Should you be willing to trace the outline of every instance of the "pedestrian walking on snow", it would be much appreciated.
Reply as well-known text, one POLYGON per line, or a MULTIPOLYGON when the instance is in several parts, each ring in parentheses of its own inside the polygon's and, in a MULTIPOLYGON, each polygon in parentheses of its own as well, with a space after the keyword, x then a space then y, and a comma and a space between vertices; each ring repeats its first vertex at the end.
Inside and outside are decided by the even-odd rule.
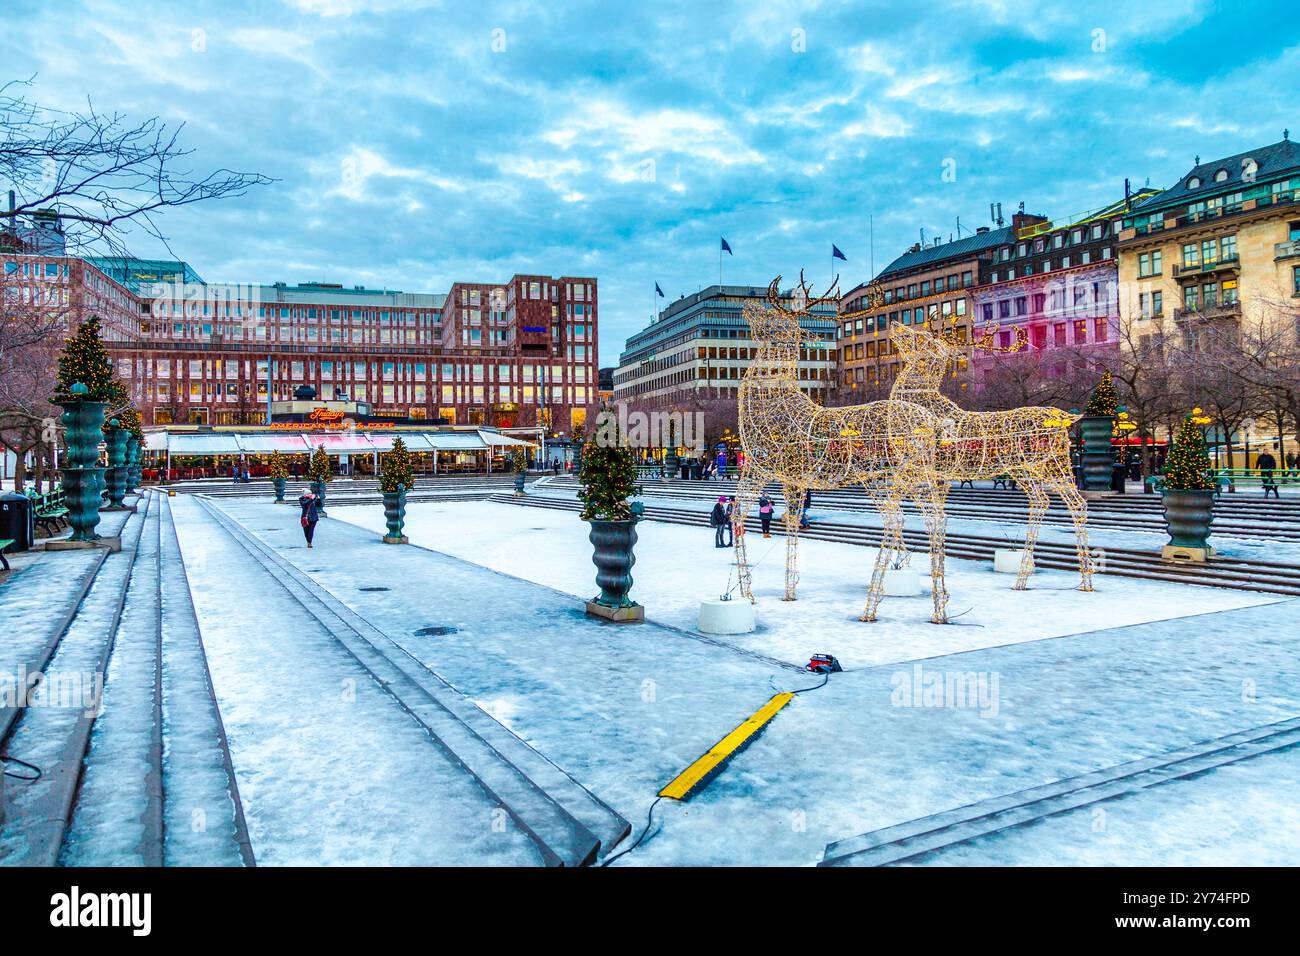
POLYGON ((319 520, 319 498, 307 486, 298 500, 301 508, 301 517, 300 521, 308 549, 312 548, 315 528, 319 520))
POLYGON ((758 500, 758 510, 763 538, 771 538, 770 527, 774 512, 774 503, 763 493, 758 500))

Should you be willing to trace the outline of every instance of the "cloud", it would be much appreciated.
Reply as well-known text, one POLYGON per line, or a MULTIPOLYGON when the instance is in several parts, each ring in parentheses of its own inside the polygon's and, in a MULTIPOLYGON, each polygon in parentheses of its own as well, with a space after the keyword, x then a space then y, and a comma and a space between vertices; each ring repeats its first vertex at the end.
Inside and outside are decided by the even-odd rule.
MULTIPOLYGON (((601 283, 602 363, 613 364, 625 338, 648 319, 646 292, 657 280, 670 299, 716 280, 717 235, 726 234, 737 254, 726 263, 728 279, 756 284, 824 262, 831 240, 850 255, 845 282, 866 279, 872 261, 886 263, 917 238, 980 224, 991 200, 1059 216, 1100 206, 1121 192, 1124 179, 1168 185, 1186 172, 1192 156, 1226 155, 1273 141, 1295 121, 1279 91, 1294 88, 1300 60, 1295 40, 1262 32, 1231 56, 1205 58, 1241 25, 1232 5, 1162 0, 1115 9, 1009 0, 914 5, 813 2, 526 3, 521 0, 413 3, 394 0, 197 0, 181 10, 163 0, 7 0, 0 52, 9 76, 38 76, 31 98, 67 110, 94 104, 136 120, 186 121, 187 168, 259 170, 278 180, 243 197, 171 211, 160 220, 174 250, 208 278, 250 281, 323 279, 439 293, 455 279, 502 279, 517 271, 595 274, 601 283)), ((1288 5, 1264 2, 1252 14, 1256 22, 1291 22, 1288 5)), ((141 236, 139 255, 167 253, 141 236)))

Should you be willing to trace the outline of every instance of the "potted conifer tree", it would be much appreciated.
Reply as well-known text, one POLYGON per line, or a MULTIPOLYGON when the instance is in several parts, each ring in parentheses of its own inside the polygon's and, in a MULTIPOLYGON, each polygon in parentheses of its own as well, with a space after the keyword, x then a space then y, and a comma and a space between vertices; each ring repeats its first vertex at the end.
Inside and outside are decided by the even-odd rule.
MULTIPOLYGON (((55 390, 50 402, 61 406, 67 451, 61 463, 61 476, 71 533, 68 538, 69 546, 90 546, 100 538, 95 529, 99 523, 104 470, 99 464, 98 445, 102 438, 105 413, 109 407, 126 403, 124 389, 113 379, 113 367, 101 338, 98 318, 90 316, 66 339, 58 361, 55 390)), ((63 542, 46 543, 53 548, 63 542)))
POLYGON ((1210 473, 1211 465, 1202 428, 1209 420, 1198 407, 1181 424, 1167 455, 1161 490, 1170 542, 1162 550, 1162 557, 1172 560, 1204 561, 1214 550, 1207 544, 1213 513, 1215 483, 1210 473))
POLYGON ((1080 424, 1083 446, 1081 463, 1083 474, 1083 490, 1089 492, 1106 492, 1111 490, 1114 464, 1114 454, 1112 441, 1118 404, 1112 374, 1107 369, 1095 388, 1085 408, 1080 424))
POLYGON ((413 486, 413 469, 411 455, 401 438, 396 437, 390 451, 383 457, 380 481, 380 488, 383 498, 387 530, 383 538, 385 544, 408 544, 408 538, 403 533, 407 491, 413 486))
POLYGON ((527 454, 524 448, 521 446, 516 448, 513 456, 514 478, 514 491, 515 495, 522 495, 526 492, 524 490, 527 468, 527 454))
POLYGON ((275 492, 275 503, 286 503, 284 497, 289 470, 288 465, 283 455, 278 450, 272 452, 269 467, 269 473, 272 480, 275 492))
POLYGON ((593 546, 593 562, 598 570, 596 580, 601 593, 586 604, 587 613, 617 622, 644 621, 644 608, 627 597, 633 582, 630 571, 635 562, 634 549, 637 539, 635 526, 641 512, 641 504, 630 502, 631 498, 640 494, 634 458, 631 449, 623 445, 615 425, 586 443, 582 453, 578 496, 584 505, 580 517, 590 524, 589 539, 593 546))
POLYGON ((325 513, 326 484, 333 479, 328 455, 325 451, 323 445, 319 445, 316 451, 312 453, 307 470, 307 475, 313 492, 319 498, 318 513, 324 517, 325 513))

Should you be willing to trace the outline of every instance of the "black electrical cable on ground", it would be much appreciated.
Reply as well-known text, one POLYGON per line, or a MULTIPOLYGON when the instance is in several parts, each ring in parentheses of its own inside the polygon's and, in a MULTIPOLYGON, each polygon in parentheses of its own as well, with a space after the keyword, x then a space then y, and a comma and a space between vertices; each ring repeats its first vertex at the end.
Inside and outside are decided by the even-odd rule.
POLYGON ((831 671, 828 669, 823 672, 823 679, 821 683, 816 685, 811 686, 795 690, 788 692, 796 695, 816 690, 824 687, 828 683, 831 671))
POLYGON ((12 778, 29 782, 39 780, 42 775, 42 771, 38 766, 12 756, 0 756, 0 762, 9 762, 17 764, 33 772, 32 776, 14 773, 6 769, 3 771, 4 775, 12 778))
POLYGON ((606 867, 619 858, 635 850, 645 839, 651 828, 654 809, 663 798, 662 796, 658 796, 651 804, 647 813, 647 819, 645 827, 635 841, 627 848, 609 857, 602 863, 602 867, 606 867))

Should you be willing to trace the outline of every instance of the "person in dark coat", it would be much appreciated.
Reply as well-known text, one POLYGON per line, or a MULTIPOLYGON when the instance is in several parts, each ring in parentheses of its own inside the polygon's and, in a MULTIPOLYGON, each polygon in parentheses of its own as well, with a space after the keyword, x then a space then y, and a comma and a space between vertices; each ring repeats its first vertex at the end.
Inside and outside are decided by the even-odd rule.
POLYGON ((715 529, 715 548, 722 548, 727 547, 724 540, 728 524, 726 501, 725 497, 719 497, 710 514, 710 523, 715 529))
POLYGON ((301 508, 301 517, 300 521, 308 549, 312 548, 315 528, 319 518, 319 498, 307 486, 298 500, 301 508))
POLYGON ((761 526, 762 533, 764 538, 771 538, 770 527, 774 512, 774 503, 763 493, 758 500, 758 510, 761 526))
POLYGON ((800 517, 800 525, 801 529, 807 529, 809 526, 809 512, 811 508, 812 501, 811 490, 805 492, 803 507, 800 517))
POLYGON ((725 509, 727 539, 726 543, 728 547, 734 545, 735 522, 736 508, 734 496, 728 497, 725 509))
POLYGON ((1280 498, 1278 487, 1273 478, 1276 467, 1276 459, 1267 450, 1258 456, 1256 466, 1260 471, 1265 498, 1271 493, 1280 498))

